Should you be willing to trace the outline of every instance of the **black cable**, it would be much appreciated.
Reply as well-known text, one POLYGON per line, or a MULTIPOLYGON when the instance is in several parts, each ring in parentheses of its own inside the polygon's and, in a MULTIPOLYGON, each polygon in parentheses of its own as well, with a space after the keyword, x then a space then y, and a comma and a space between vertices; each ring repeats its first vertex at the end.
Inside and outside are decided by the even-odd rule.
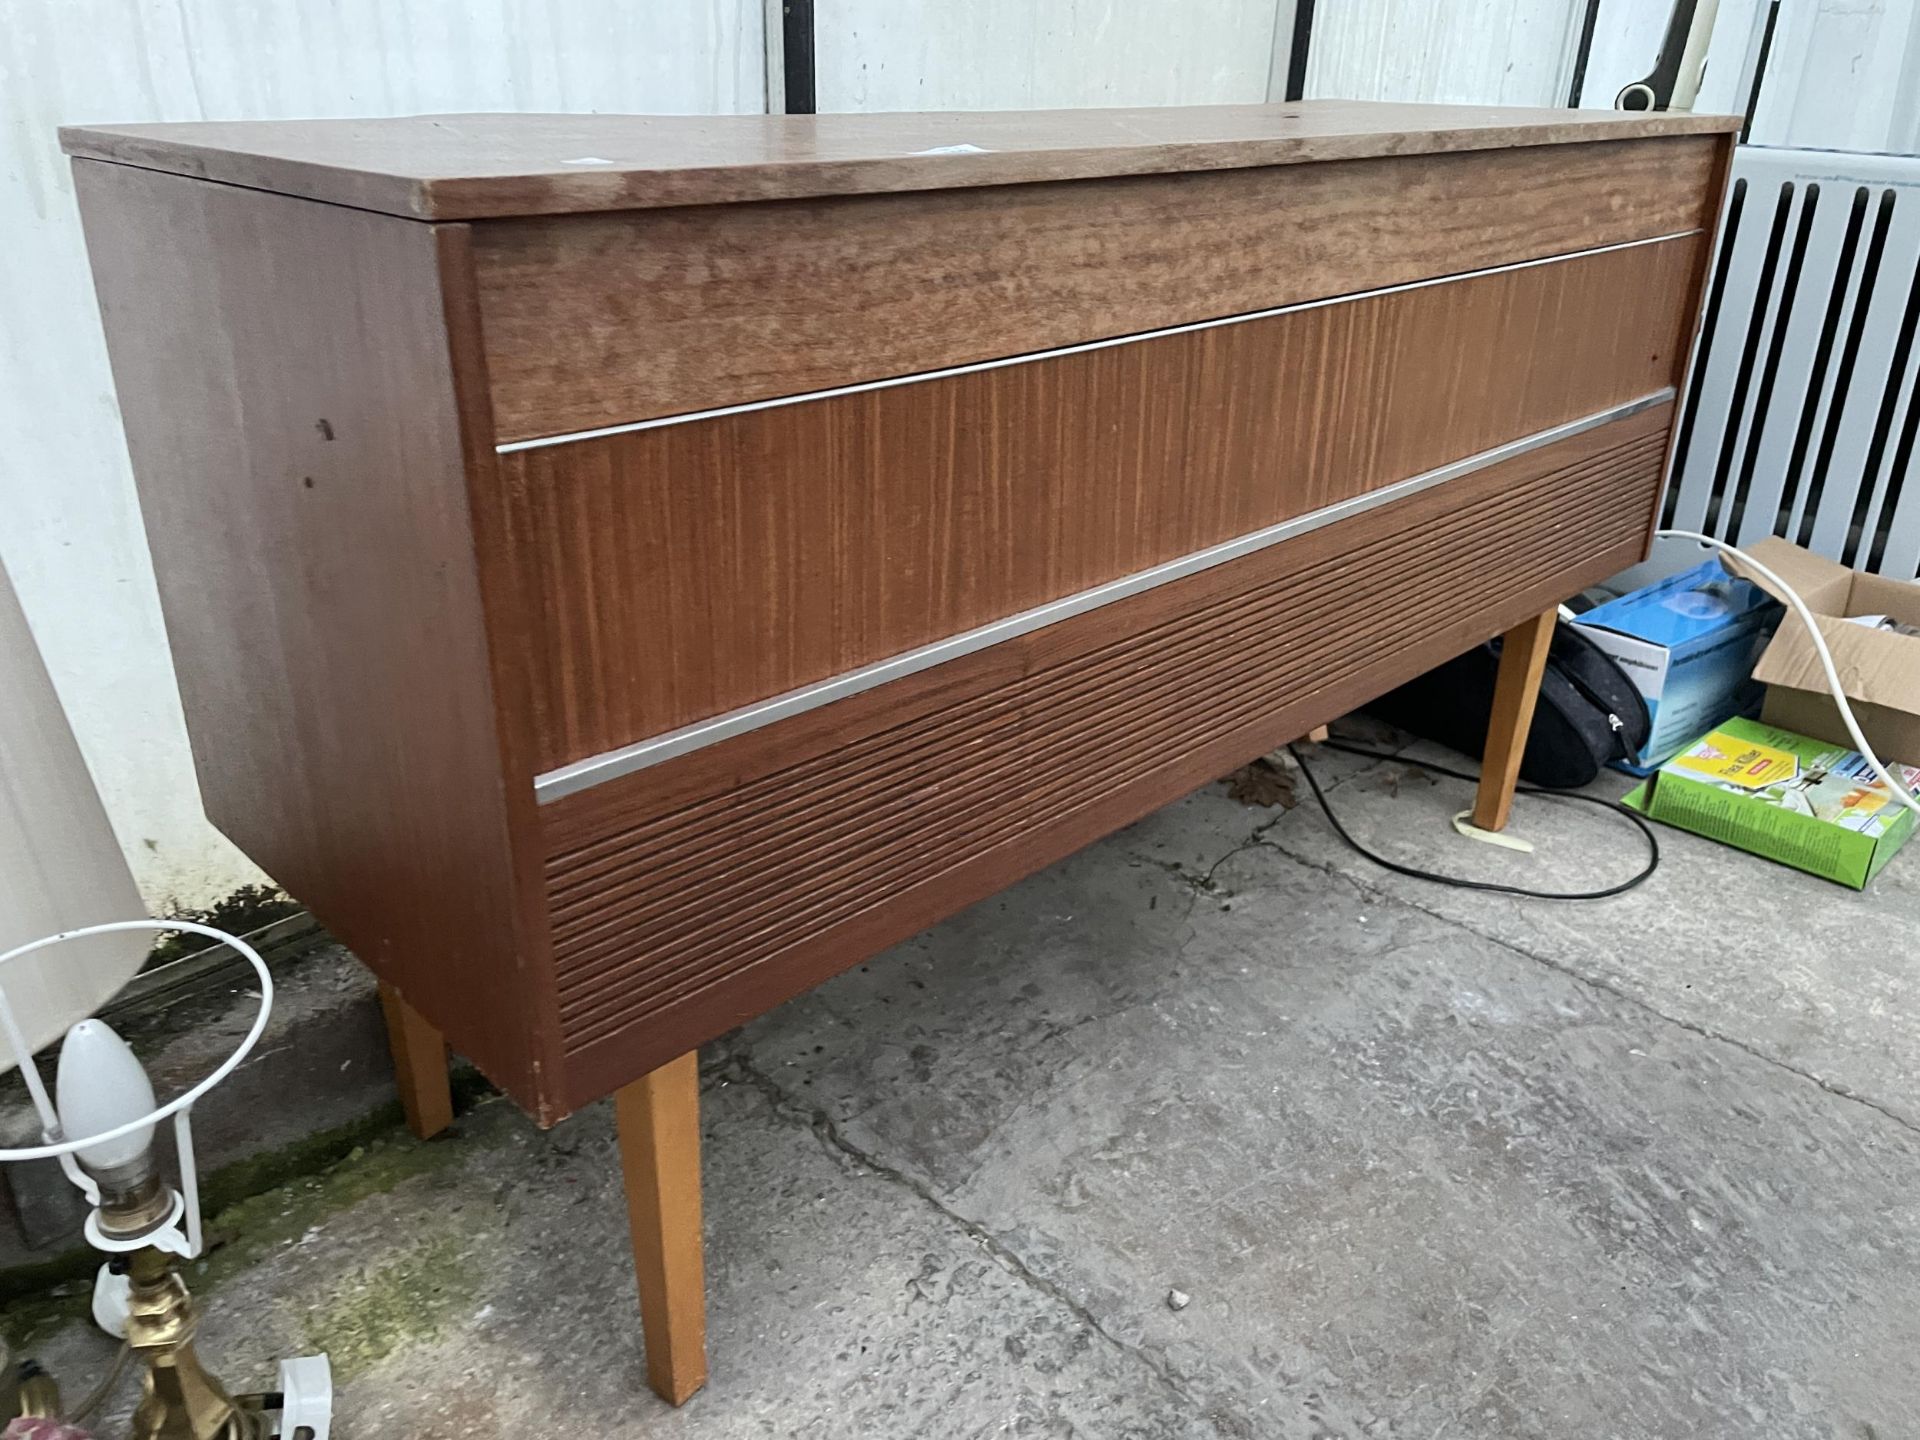
POLYGON ((1581 107, 1585 81, 1590 61, 1602 0, 1588 0, 1578 44, 1567 104, 1569 108, 1581 107))
POLYGON ((817 106, 816 24, 814 0, 784 0, 782 7, 782 41, 784 110, 788 115, 815 114, 817 106))
MULTIPOLYGON (((1362 846, 1344 827, 1332 809, 1316 777, 1292 744, 1288 748, 1332 828, 1349 847, 1371 862, 1399 875, 1457 887, 1536 899, 1576 901, 1610 898, 1638 887, 1654 874, 1661 860, 1657 838, 1650 824, 1639 814, 1618 802, 1598 797, 1526 786, 1516 787, 1516 794, 1539 795, 1594 804, 1626 816, 1639 829, 1647 843, 1648 857, 1645 867, 1626 881, 1600 890, 1577 892, 1539 891, 1496 882, 1482 881, 1422 870, 1386 858, 1362 846)), ((1326 748, 1380 761, 1399 761, 1450 778, 1477 784, 1478 776, 1420 761, 1406 761, 1401 757, 1328 740, 1320 743, 1326 748)))
POLYGON ((1745 103, 1743 124, 1737 142, 1743 146, 1749 143, 1778 21, 1780 8, 1779 0, 1769 0, 1765 23, 1748 96, 1745 103))
POLYGON ((1296 0, 1288 57, 1288 64, 1283 95, 1285 103, 1303 101, 1314 22, 1315 0, 1296 0))

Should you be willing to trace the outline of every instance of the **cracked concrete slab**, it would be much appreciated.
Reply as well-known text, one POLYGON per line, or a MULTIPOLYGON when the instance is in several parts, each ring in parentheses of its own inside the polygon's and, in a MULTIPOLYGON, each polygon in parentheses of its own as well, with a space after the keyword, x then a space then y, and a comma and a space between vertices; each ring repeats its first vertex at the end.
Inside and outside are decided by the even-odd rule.
MULTIPOLYGON (((1865 968, 1773 952, 1817 937, 1815 901, 1894 936, 1920 916, 1904 856, 1863 898, 1670 833, 1663 908, 1633 899, 1562 911, 1398 885, 1343 852, 1314 809, 1249 810, 1213 786, 795 1001, 712 1048, 703 1075, 713 1382, 681 1412, 644 1391, 614 1143, 604 1105, 544 1135, 497 1101, 462 1118, 455 1138, 418 1147, 396 1134, 318 1177, 243 1205, 207 1273, 207 1355, 237 1384, 264 1380, 271 1357, 325 1344, 342 1367, 340 1434, 788 1436, 1368 1437, 1848 1440, 1920 1433, 1917 1136, 1901 1111, 1847 1098, 1840 1087, 1896 1087, 1908 1058, 1892 1032, 1907 948, 1888 940, 1865 968), (1703 911, 1711 894, 1758 893, 1717 931, 1703 911), (1719 935, 1719 950, 1686 971, 1680 956, 1719 935)), ((1632 868, 1616 833, 1528 807, 1521 824, 1545 843, 1524 865, 1455 841, 1444 820, 1465 799, 1393 762, 1307 752, 1359 834, 1423 862, 1581 882, 1632 868)), ((103 1361, 103 1342, 69 1323, 36 1347, 75 1377, 103 1361)))
MULTIPOLYGON (((1217 1440, 1222 1427, 1149 1364, 1111 1340, 1010 1258, 893 1179, 862 1164, 761 1088, 709 1068, 704 1091, 712 1386, 682 1411, 671 1411, 646 1390, 609 1107, 600 1104, 545 1136, 502 1101, 468 1114, 434 1163, 333 1213, 309 1196, 252 1217, 250 1244, 268 1243, 240 1269, 207 1289, 201 1351, 237 1389, 265 1381, 276 1357, 326 1345, 337 1367, 336 1433, 450 1440, 498 1436, 1094 1436, 1217 1440)), ((59 1374, 97 1374, 109 1354, 106 1341, 71 1325, 38 1351, 59 1374)))
MULTIPOLYGON (((1266 837, 1289 856, 1356 877, 1369 886, 1648 1005, 1663 1015, 1739 1044, 1920 1126, 1920 974, 1908 936, 1920 909, 1920 851, 1897 857, 1863 894, 1668 827, 1655 826, 1664 861, 1649 883, 1619 898, 1576 905, 1558 905, 1436 886, 1384 872, 1343 847, 1314 807, 1299 807, 1266 837)), ((1576 888, 1628 878, 1639 865, 1642 841, 1626 821, 1595 806, 1521 797, 1512 828, 1540 847, 1531 858, 1454 840, 1447 818, 1468 803, 1471 787, 1451 780, 1385 786, 1384 779, 1425 757, 1458 769, 1469 762, 1424 742, 1342 787, 1337 812, 1358 841, 1404 863, 1542 888, 1576 888)), ((1616 799, 1638 782, 1609 771, 1588 792, 1616 799)), ((1257 863, 1241 873, 1253 884, 1257 863)))
POLYGON ((1920 1218, 1909 1184, 1920 1144, 1890 1118, 1433 916, 1271 853, 1237 857, 1223 895, 1197 895, 1183 931, 1128 926, 1174 878, 1094 850, 1019 888, 1006 904, 1038 929, 1071 899, 1096 902, 1086 964, 1111 981, 1090 995, 1085 970, 1000 967, 982 995, 975 939, 943 930, 921 940, 912 981, 897 989, 879 966, 752 1026, 744 1043, 782 1086, 812 1097, 861 1151, 897 1157, 948 1209, 996 1235, 1127 1344, 1157 1355, 1190 1389, 1274 1435, 1829 1437, 1920 1430, 1920 1399, 1900 1357, 1920 1334, 1912 1293, 1920 1265, 1907 1258, 1920 1218), (948 1080, 973 1090, 971 1130, 953 1124, 948 1080), (899 1089, 893 1065, 898 1044, 916 1047, 918 1083, 899 1089), (1154 986, 1151 955, 1172 950, 1171 984, 1154 986), (1177 1315, 1161 1302, 1170 1287, 1194 1297, 1177 1315), (971 1009, 1018 1022, 982 1029, 971 1009))
MULTIPOLYGON (((1150 815, 1113 837, 1131 853, 1189 877, 1202 877, 1229 852, 1290 812, 1287 808, 1244 805, 1230 797, 1224 785, 1208 785, 1150 815)), ((1404 733, 1362 714, 1336 720, 1331 728, 1336 742, 1393 756, 1414 742, 1404 733)), ((1340 749, 1303 742, 1296 748, 1325 788, 1331 790, 1372 769, 1375 762, 1340 749)), ((1296 785, 1296 807, 1314 805, 1306 785, 1296 785)))

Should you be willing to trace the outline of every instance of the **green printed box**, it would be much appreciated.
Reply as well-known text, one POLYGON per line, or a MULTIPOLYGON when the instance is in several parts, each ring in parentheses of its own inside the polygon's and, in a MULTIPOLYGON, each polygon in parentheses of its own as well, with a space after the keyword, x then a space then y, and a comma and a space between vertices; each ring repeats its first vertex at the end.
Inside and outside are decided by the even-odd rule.
MULTIPOLYGON (((1750 720, 1734 718, 1705 735, 1661 766, 1625 803, 1653 818, 1861 890, 1913 833, 1917 817, 1894 797, 1857 752, 1750 720)), ((1920 781, 1920 769, 1888 763, 1910 790, 1920 781)))

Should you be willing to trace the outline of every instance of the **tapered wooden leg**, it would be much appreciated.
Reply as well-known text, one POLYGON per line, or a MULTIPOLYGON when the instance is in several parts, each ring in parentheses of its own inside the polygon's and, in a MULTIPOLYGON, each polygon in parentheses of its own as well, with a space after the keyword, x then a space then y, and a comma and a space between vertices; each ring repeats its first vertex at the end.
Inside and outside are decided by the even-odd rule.
POLYGON ((1488 831, 1500 831, 1508 823, 1518 775, 1557 618, 1557 607, 1519 624, 1505 634, 1496 680, 1490 724, 1472 819, 1474 825, 1488 831))
POLYGON ((689 1052, 616 1092, 616 1117, 638 1283, 649 1384, 672 1405, 683 1405, 706 1381, 704 1279, 697 1054, 689 1052))
POLYGON ((400 1099, 408 1128, 418 1138, 427 1139, 451 1125, 453 1112, 446 1043, 443 1036, 390 986, 382 982, 379 988, 400 1099))

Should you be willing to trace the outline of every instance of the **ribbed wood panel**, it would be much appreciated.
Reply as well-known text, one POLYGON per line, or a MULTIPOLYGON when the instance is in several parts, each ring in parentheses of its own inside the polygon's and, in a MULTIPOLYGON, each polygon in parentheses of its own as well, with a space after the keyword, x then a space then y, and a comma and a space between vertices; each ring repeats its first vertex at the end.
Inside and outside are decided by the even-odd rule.
POLYGON ((1701 245, 1688 238, 1381 295, 1019 365, 502 457, 510 566, 532 625, 524 640, 538 768, 550 769, 912 649, 1659 389, 1673 381, 1684 345, 1683 308, 1701 245))
POLYGON ((1491 634, 1643 552, 1671 409, 1664 406, 1177 583, 545 807, 553 933, 571 1092, 589 1099, 1229 768, 1491 634))

